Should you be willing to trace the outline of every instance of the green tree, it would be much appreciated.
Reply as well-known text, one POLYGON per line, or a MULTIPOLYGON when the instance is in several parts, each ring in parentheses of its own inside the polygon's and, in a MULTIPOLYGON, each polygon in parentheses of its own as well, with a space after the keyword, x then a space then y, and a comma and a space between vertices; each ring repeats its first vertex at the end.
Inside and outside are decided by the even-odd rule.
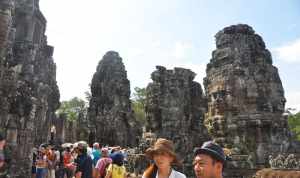
POLYGON ((146 97, 146 89, 144 88, 135 87, 134 90, 135 90, 133 94, 133 101, 137 102, 141 104, 143 108, 145 107, 146 97))
POLYGON ((140 123, 144 125, 146 122, 145 110, 146 94, 146 89, 144 88, 135 87, 134 90, 132 101, 132 108, 134 112, 135 116, 135 117, 140 123))
POLYGON ((299 140, 300 142, 300 112, 299 112, 295 114, 293 114, 289 112, 288 121, 289 126, 295 137, 295 139, 299 140))
POLYGON ((84 114, 85 115, 87 110, 86 103, 85 101, 77 97, 75 97, 68 101, 62 101, 60 107, 57 111, 58 114, 64 114, 66 115, 68 120, 73 121, 77 120, 80 114, 84 114))

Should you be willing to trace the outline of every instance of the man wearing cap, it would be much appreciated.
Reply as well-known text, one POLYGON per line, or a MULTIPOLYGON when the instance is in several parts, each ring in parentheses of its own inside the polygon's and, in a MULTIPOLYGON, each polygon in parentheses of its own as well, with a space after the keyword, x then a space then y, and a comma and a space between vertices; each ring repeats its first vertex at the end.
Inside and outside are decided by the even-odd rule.
POLYGON ((200 147, 202 148, 197 148, 195 151, 195 157, 193 163, 194 167, 194 171, 197 178, 222 178, 223 167, 226 160, 226 158, 223 150, 220 146, 215 143, 211 141, 207 141, 200 147))

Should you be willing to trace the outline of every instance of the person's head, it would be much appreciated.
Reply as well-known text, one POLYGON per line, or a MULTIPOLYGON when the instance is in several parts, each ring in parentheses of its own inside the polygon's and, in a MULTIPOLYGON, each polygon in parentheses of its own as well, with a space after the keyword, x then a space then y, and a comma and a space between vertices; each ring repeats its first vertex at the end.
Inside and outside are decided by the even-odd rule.
POLYGON ((162 138, 158 138, 153 147, 147 149, 145 153, 147 157, 154 161, 156 166, 159 168, 157 169, 165 169, 169 168, 172 164, 175 164, 180 165, 180 162, 175 152, 174 146, 172 141, 162 138))
POLYGON ((212 142, 213 141, 208 141, 203 144, 202 147, 195 150, 195 155, 193 163, 194 167, 194 171, 196 175, 197 178, 218 178, 222 177, 222 173, 224 164, 226 160, 225 155, 222 148, 218 145, 217 144, 212 142))
POLYGON ((53 145, 49 144, 48 146, 47 144, 47 149, 48 151, 53 149, 55 147, 53 145))
POLYGON ((104 157, 108 157, 109 156, 109 152, 107 148, 102 148, 101 152, 101 156, 104 157))
POLYGON ((110 156, 112 160, 113 165, 114 164, 117 164, 118 166, 122 166, 124 161, 124 155, 123 154, 119 152, 114 152, 116 153, 111 154, 111 156, 110 156))
POLYGON ((93 149, 99 149, 99 143, 97 142, 96 141, 93 145, 93 149))
POLYGON ((39 153, 42 154, 46 154, 47 151, 45 147, 44 146, 40 146, 39 149, 39 153))
POLYGON ((79 155, 86 154, 87 154, 87 147, 88 145, 87 144, 83 142, 79 142, 77 148, 78 153, 79 155))

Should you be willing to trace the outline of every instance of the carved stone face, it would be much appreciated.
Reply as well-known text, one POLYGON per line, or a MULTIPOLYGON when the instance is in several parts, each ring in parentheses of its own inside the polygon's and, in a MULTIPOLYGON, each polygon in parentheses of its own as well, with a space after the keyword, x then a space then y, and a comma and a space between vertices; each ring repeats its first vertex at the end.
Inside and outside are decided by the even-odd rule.
POLYGON ((212 92, 210 96, 211 96, 212 110, 213 111, 212 115, 224 115, 225 109, 226 100, 225 95, 225 90, 217 90, 219 91, 212 92))

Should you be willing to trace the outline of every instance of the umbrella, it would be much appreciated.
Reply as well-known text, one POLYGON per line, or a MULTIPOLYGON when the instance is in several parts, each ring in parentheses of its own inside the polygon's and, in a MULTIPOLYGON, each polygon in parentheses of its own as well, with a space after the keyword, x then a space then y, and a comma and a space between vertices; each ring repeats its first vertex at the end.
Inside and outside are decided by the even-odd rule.
POLYGON ((61 145, 64 149, 65 148, 73 146, 73 144, 71 143, 64 143, 61 145))
POLYGON ((77 141, 79 142, 75 142, 74 145, 75 148, 79 146, 80 145, 84 147, 87 147, 88 145, 86 141, 77 141))
POLYGON ((39 148, 44 147, 42 148, 47 148, 48 147, 48 143, 42 143, 39 147, 39 148))

